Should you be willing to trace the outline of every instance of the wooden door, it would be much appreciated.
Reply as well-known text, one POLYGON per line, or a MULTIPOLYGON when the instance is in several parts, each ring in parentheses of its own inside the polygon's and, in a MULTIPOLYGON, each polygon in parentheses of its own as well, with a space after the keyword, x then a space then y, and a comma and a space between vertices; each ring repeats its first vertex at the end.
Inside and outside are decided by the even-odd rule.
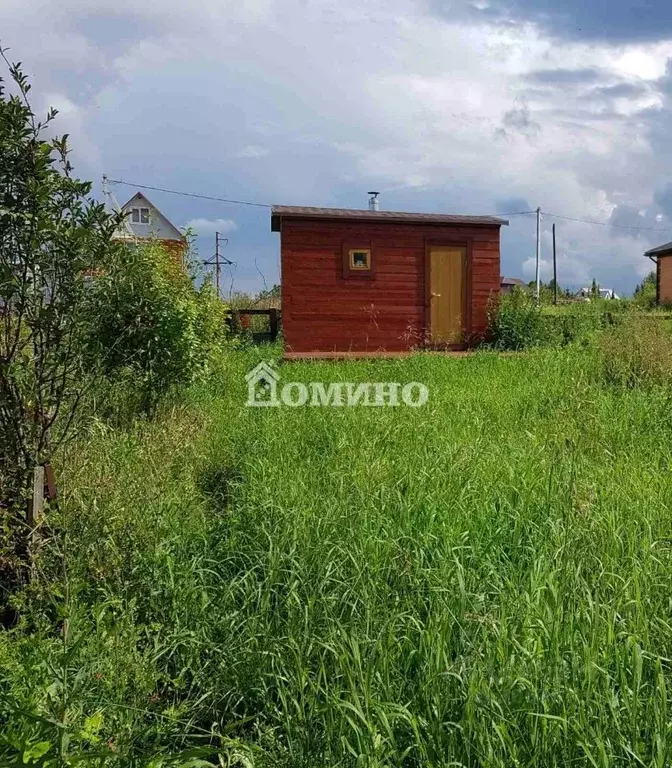
POLYGON ((429 287, 430 311, 430 334, 431 342, 437 344, 459 344, 462 340, 465 318, 466 249, 467 247, 451 246, 432 246, 429 253, 430 261, 430 283, 429 287))

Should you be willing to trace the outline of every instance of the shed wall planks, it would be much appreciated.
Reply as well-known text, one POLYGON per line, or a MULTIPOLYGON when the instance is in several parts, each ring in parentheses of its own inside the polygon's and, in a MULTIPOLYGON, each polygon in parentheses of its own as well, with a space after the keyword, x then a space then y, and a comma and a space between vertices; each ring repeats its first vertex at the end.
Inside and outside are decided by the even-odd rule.
POLYGON ((668 255, 658 258, 658 301, 661 303, 668 303, 672 302, 672 256, 668 255))
POLYGON ((428 334, 428 293, 426 262, 428 247, 432 245, 463 245, 467 247, 465 341, 481 336, 486 332, 488 302, 498 295, 500 285, 499 226, 477 226, 296 219, 283 218, 281 232, 281 255, 283 331, 288 352, 371 351, 381 350, 398 351, 422 345, 428 334), (370 247, 372 251, 373 279, 343 276, 343 243, 351 247, 370 247))

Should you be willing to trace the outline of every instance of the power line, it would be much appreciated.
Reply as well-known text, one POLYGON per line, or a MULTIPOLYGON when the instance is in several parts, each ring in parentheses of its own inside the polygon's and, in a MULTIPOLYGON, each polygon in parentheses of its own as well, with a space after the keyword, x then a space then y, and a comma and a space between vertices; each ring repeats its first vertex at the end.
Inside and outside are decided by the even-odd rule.
MULTIPOLYGON (((116 184, 181 196, 231 204, 271 209, 272 205, 248 201, 224 198, 169 189, 119 180, 108 179, 109 184, 116 184)), ((672 228, 656 227, 644 227, 618 224, 610 222, 603 222, 558 214, 542 211, 543 214, 553 218, 592 225, 617 228, 635 231, 667 232, 672 231, 672 228)), ((488 214, 492 216, 520 216, 536 214, 535 210, 488 214)))
MULTIPOLYGON (((593 220, 585 219, 552 213, 542 210, 542 214, 545 216, 579 223, 632 230, 643 231, 654 231, 667 232, 672 231, 671 227, 643 227, 631 225, 624 225, 611 222, 604 222, 593 220)), ((536 214, 536 210, 507 213, 491 214, 497 216, 510 216, 519 215, 536 214)))
POLYGON ((496 217, 509 216, 514 216, 532 214, 536 214, 536 210, 531 210, 527 211, 523 211, 503 213, 485 214, 496 217))
POLYGON ((603 222, 572 217, 543 211, 543 214, 550 217, 575 222, 601 226, 619 228, 631 230, 646 231, 658 231, 665 232, 672 231, 672 228, 652 227, 643 227, 618 224, 610 222, 603 222))
POLYGON ((118 184, 142 189, 195 198, 232 204, 252 206, 252 207, 271 208, 271 205, 247 201, 228 199, 217 197, 162 188, 146 185, 138 184, 121 180, 116 180, 108 179, 109 183, 114 184, 118 184))
MULTIPOLYGON (((248 201, 229 199, 181 191, 134 183, 121 180, 108 179, 109 184, 117 184, 134 187, 147 190, 207 200, 232 204, 245 205, 256 207, 271 208, 271 204, 265 204, 248 201)), ((522 211, 487 214, 493 216, 512 216, 534 214, 534 210, 522 211)))

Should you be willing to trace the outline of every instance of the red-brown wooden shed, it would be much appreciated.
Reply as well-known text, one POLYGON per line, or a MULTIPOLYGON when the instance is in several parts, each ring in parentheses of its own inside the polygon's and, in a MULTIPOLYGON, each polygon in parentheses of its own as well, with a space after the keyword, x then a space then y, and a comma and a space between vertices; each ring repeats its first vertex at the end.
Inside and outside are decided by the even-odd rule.
POLYGON ((287 354, 352 352, 361 353, 399 352, 418 347, 464 348, 486 334, 488 302, 500 293, 500 227, 509 222, 493 216, 472 216, 276 206, 272 207, 271 230, 281 234, 281 274, 283 330, 287 354))

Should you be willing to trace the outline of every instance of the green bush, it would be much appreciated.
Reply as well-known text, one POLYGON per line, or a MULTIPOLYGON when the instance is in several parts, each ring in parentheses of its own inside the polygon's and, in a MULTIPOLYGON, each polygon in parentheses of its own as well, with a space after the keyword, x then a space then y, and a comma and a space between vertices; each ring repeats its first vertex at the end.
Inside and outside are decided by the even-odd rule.
POLYGON ((496 348, 504 350, 520 350, 532 347, 558 347, 577 342, 588 342, 597 332, 618 322, 629 309, 627 302, 598 300, 590 302, 578 302, 567 305, 539 307, 531 294, 517 288, 512 292, 501 296, 498 303, 492 305, 489 312, 491 342, 496 348))
POLYGON ((565 307, 555 308, 548 307, 543 313, 544 335, 545 343, 550 346, 563 346, 567 344, 578 342, 586 342, 598 331, 617 321, 618 311, 625 307, 617 302, 607 302, 598 300, 590 303, 576 303, 565 307))
POLYGON ((656 307, 657 280, 655 271, 651 271, 643 281, 641 285, 637 286, 632 300, 635 306, 644 309, 650 309, 656 307))
POLYGON ((86 352, 91 365, 101 370, 109 380, 116 381, 127 379, 137 395, 140 409, 152 412, 160 397, 176 386, 187 385, 207 372, 214 354, 223 342, 225 330, 225 307, 218 299, 209 280, 197 288, 195 276, 170 252, 156 241, 148 244, 122 246, 109 269, 92 280, 92 310, 87 331, 86 352))
POLYGON ((531 294, 517 287, 512 292, 502 295, 496 303, 491 304, 489 311, 490 340, 497 348, 507 350, 521 350, 526 348, 543 344, 547 338, 543 318, 540 310, 531 294))
POLYGON ((120 219, 90 197, 91 183, 77 179, 69 159, 67 136, 55 137, 54 109, 41 118, 30 106, 30 83, 18 65, 10 64, 0 46, 0 625, 13 621, 13 610, 5 604, 11 591, 28 576, 31 552, 36 546, 31 505, 27 503, 33 493, 34 468, 52 462, 62 444, 71 436, 87 380, 80 353, 82 326, 89 314, 86 275, 104 268, 115 247, 111 240, 120 219), (9 73, 5 86, 5 65, 9 73))

